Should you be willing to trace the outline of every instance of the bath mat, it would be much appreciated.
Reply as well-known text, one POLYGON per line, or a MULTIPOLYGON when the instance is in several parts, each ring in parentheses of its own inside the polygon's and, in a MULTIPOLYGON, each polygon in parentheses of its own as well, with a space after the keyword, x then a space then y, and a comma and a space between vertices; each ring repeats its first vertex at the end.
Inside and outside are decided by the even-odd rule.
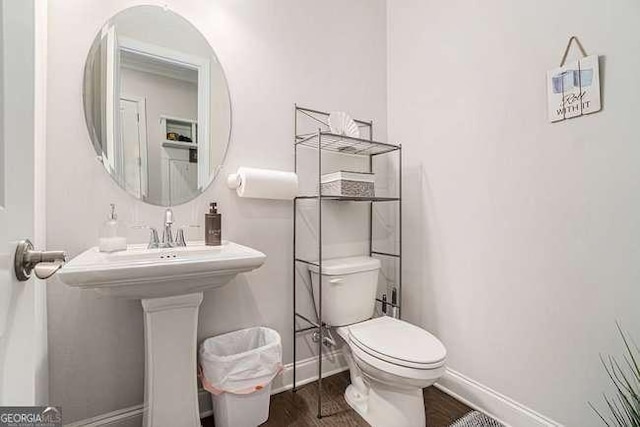
POLYGON ((504 425, 499 422, 480 412, 476 411, 472 411, 461 418, 451 425, 450 427, 504 427, 504 425))

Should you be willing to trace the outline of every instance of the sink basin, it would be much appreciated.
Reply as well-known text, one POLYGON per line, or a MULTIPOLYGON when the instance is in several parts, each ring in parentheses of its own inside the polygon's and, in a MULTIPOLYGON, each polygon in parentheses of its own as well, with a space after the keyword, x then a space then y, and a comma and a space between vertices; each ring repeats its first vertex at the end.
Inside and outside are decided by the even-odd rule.
POLYGON ((70 261, 57 273, 59 278, 69 286, 85 289, 93 289, 102 294, 115 297, 140 299, 144 314, 145 352, 145 403, 143 407, 143 427, 200 427, 197 382, 196 374, 198 310, 203 298, 202 292, 207 289, 223 286, 240 273, 256 269, 264 263, 266 256, 259 251, 230 242, 225 242, 220 246, 206 246, 201 243, 190 244, 186 247, 163 249, 147 249, 145 245, 129 245, 126 251, 111 253, 100 253, 97 248, 89 249, 70 261))
POLYGON ((102 294, 117 297, 140 299, 183 295, 221 286, 229 282, 239 273, 251 271, 261 266, 266 257, 262 252, 231 242, 225 242, 220 246, 206 246, 202 243, 190 244, 186 247, 155 249, 147 249, 146 245, 129 245, 126 251, 107 253, 100 252, 96 247, 89 249, 67 263, 58 273, 58 277, 69 286, 87 289, 93 289, 102 294))

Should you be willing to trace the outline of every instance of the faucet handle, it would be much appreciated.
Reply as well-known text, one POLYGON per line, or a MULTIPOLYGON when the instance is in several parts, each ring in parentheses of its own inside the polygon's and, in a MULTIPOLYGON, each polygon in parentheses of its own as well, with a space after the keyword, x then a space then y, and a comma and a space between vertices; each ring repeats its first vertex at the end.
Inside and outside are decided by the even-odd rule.
POLYGON ((160 243, 157 230, 153 227, 148 227, 150 231, 150 234, 148 248, 158 248, 160 244, 160 243))
POLYGON ((182 247, 183 247, 187 246, 185 234, 187 228, 200 228, 200 226, 198 225, 182 225, 178 230, 176 235, 175 246, 182 247))
POLYGON ((137 230, 140 229, 148 229, 150 233, 149 236, 149 240, 148 247, 149 249, 154 248, 158 248, 160 245, 157 229, 153 227, 146 225, 134 225, 130 227, 137 230))
POLYGON ((184 228, 181 227, 177 232, 175 242, 175 246, 180 247, 185 247, 186 245, 185 235, 184 232, 184 228))

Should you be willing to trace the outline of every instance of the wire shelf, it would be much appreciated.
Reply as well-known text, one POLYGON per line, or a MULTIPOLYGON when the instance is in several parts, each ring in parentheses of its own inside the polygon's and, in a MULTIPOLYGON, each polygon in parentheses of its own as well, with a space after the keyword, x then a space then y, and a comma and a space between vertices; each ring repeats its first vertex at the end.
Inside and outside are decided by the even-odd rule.
POLYGON ((400 149, 399 145, 390 144, 371 140, 340 135, 329 132, 320 131, 313 134, 296 136, 296 145, 301 145, 307 147, 317 149, 320 145, 320 149, 345 154, 369 156, 392 152, 400 149), (317 143, 320 138, 320 144, 317 143))
POLYGON ((316 195, 304 195, 296 197, 296 200, 316 200, 319 198, 323 200, 339 201, 362 202, 387 202, 400 201, 400 198, 396 197, 365 197, 343 196, 332 196, 324 195, 320 196, 316 195))
MULTIPOLYGON (((314 266, 322 270, 324 249, 322 201, 368 202, 368 214, 366 218, 368 225, 369 256, 383 256, 391 259, 397 266, 397 277, 398 305, 387 301, 387 306, 397 307, 397 316, 401 317, 402 282, 402 145, 373 140, 373 122, 354 119, 363 137, 356 138, 332 133, 328 121, 330 113, 295 105, 294 136, 294 172, 299 173, 298 157, 302 147, 314 150, 313 155, 317 161, 317 190, 295 197, 293 205, 293 261, 292 265, 293 283, 293 365, 292 374, 293 392, 297 389, 296 377, 297 359, 296 337, 301 333, 314 332, 314 341, 317 346, 317 369, 318 373, 317 388, 317 418, 323 417, 322 392, 323 363, 325 339, 329 329, 323 319, 323 286, 319 286, 317 296, 312 293, 311 298, 315 303, 315 313, 317 318, 315 322, 297 311, 297 282, 301 265, 314 266), (373 173, 375 164, 373 156, 387 153, 396 152, 398 180, 397 197, 363 197, 323 195, 318 189, 322 188, 323 151, 368 157, 368 173, 373 173), (374 202, 395 202, 392 207, 398 211, 397 219, 399 234, 399 253, 378 252, 373 249, 374 225, 374 202), (298 208, 304 200, 316 201, 317 217, 317 256, 315 260, 299 258, 296 251, 298 240, 297 225, 298 208)), ((376 299, 376 303, 382 303, 382 299, 376 299)))

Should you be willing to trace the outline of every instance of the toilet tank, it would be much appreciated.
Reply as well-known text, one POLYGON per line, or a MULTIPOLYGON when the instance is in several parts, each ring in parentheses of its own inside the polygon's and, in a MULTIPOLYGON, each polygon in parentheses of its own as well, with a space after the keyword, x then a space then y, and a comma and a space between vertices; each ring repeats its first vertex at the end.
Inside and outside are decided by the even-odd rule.
POLYGON ((330 326, 345 326, 363 321, 372 317, 374 311, 380 260, 370 257, 360 256, 358 257, 339 258, 323 260, 322 271, 323 269, 322 280, 319 280, 319 267, 315 265, 309 265, 311 276, 314 300, 318 312, 320 297, 319 299, 320 281, 322 285, 322 317, 324 322, 330 326))

